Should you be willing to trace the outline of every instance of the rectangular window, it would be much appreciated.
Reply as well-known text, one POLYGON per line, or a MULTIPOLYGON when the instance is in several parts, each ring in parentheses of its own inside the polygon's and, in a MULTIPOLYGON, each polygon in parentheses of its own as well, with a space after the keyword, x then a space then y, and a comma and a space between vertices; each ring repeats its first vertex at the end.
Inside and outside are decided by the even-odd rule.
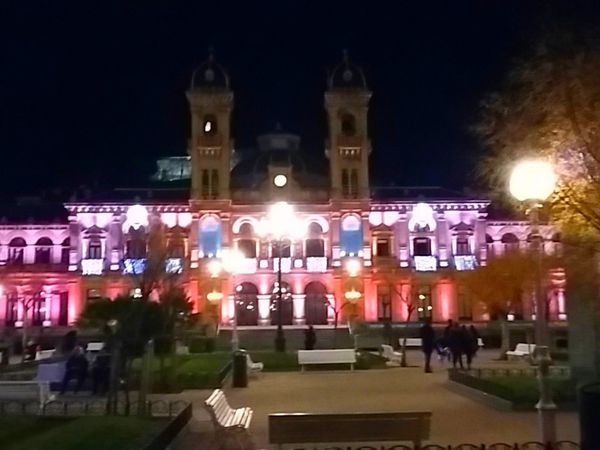
POLYGON ((417 296, 416 301, 417 311, 419 319, 432 318, 432 311, 431 286, 427 285, 421 285, 417 290, 417 296))
POLYGON ((291 255, 291 242, 288 240, 283 240, 280 242, 274 242, 271 249, 272 257, 277 258, 281 257, 284 258, 289 258, 291 255))
POLYGON ((348 197, 350 192, 350 183, 348 171, 349 170, 343 169, 341 174, 341 178, 342 196, 344 197, 348 197))
POLYGON ((351 170, 350 179, 350 197, 353 198, 358 198, 358 172, 355 168, 351 170))
POLYGON ((214 169, 212 170, 211 181, 211 198, 216 199, 219 195, 219 177, 218 170, 214 169))
POLYGON ((388 321, 392 319, 392 313, 391 292, 389 284, 382 284, 378 285, 377 284, 378 318, 379 321, 388 321))
POLYGON ((456 247, 456 255, 462 256, 465 255, 470 255, 471 253, 469 242, 467 237, 459 237, 457 238, 456 247))
POLYGON ((414 256, 431 256, 431 240, 428 238, 416 238, 413 240, 414 248, 414 256))
POLYGON ((90 240, 88 248, 88 259, 101 259, 102 257, 102 250, 101 241, 97 239, 92 239, 94 240, 90 240))
POLYGON ((390 247, 390 243, 388 239, 385 239, 377 238, 376 245, 376 256, 381 257, 387 257, 391 256, 390 247))
POLYGON ((101 298, 101 294, 100 290, 96 289, 88 289, 87 294, 87 299, 88 301, 92 301, 97 300, 101 298))
POLYGON ((5 320, 6 326, 13 327, 18 319, 18 298, 16 293, 6 295, 6 311, 5 320))
POLYGON ((209 171, 207 170, 202 170, 201 185, 201 192, 202 198, 206 198, 205 199, 209 198, 210 190, 210 182, 209 171))
POLYGON ((31 317, 33 326, 42 326, 44 320, 46 315, 46 306, 45 297, 41 295, 36 294, 33 299, 31 317))
POLYGON ((68 292, 66 291, 60 293, 59 305, 59 309, 58 326, 68 326, 68 311, 69 307, 68 296, 68 292))
POLYGON ((245 258, 256 258, 256 241, 252 239, 240 239, 237 244, 238 250, 243 254, 245 258))
POLYGON ((459 317, 460 320, 472 320, 472 305, 471 298, 464 286, 459 285, 457 288, 457 298, 459 317))
POLYGON ((17 248, 10 248, 9 251, 9 259, 11 264, 19 265, 23 264, 23 259, 24 252, 23 248, 19 247, 15 247, 17 248))
POLYGON ((306 257, 324 257, 325 255, 324 240, 320 239, 306 239, 306 257))

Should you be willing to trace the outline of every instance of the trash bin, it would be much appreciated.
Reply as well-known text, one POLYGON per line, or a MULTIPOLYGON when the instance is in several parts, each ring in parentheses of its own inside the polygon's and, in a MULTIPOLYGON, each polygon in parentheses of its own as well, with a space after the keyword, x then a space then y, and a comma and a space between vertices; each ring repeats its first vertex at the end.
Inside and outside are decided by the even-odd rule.
POLYGON ((248 385, 247 358, 247 354, 246 351, 242 350, 236 350, 233 355, 233 387, 247 387, 248 385))
POLYGON ((581 450, 595 450, 600 449, 600 427, 597 425, 600 424, 600 383, 592 383, 581 387, 579 393, 579 413, 581 441, 581 450))

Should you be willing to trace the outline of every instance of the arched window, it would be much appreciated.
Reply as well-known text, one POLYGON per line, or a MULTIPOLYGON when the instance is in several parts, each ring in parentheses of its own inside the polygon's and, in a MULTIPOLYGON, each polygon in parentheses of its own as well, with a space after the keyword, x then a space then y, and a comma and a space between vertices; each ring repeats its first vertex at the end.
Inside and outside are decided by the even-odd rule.
POLYGON ((355 118, 352 114, 348 113, 343 113, 341 116, 341 130, 343 135, 348 136, 352 136, 356 135, 356 122, 355 118))
POLYGON ((505 252, 514 251, 518 250, 519 248, 519 240, 517 236, 512 233, 506 233, 501 237, 501 241, 504 245, 504 248, 505 252))
POLYGON ((46 237, 42 237, 36 242, 35 247, 35 264, 51 264, 51 255, 53 243, 52 240, 46 237))
POLYGON ((24 250, 27 245, 24 239, 19 237, 16 237, 11 240, 9 244, 9 253, 8 257, 11 264, 23 264, 24 260, 24 250))
POLYGON ((305 257, 325 257, 325 248, 324 241, 321 236, 323 232, 322 228, 317 222, 311 222, 308 228, 308 239, 306 239, 305 250, 305 257))
MULTIPOLYGON (((284 281, 281 285, 281 297, 282 301, 281 306, 281 325, 291 325, 293 321, 293 311, 292 292, 288 283, 284 281)), ((272 292, 270 308, 271 314, 271 324, 276 326, 279 322, 279 315, 278 311, 279 303, 279 291, 277 282, 275 282, 272 287, 271 292, 272 292)))
POLYGON ((242 224, 239 230, 239 234, 240 238, 237 242, 237 249, 243 254, 245 258, 257 258, 257 247, 256 240, 253 236, 253 229, 251 224, 246 222, 247 223, 242 224))
POLYGON ((168 258, 185 258, 185 246, 183 238, 177 234, 172 237, 168 240, 167 249, 167 254, 168 258))
POLYGON ((147 249, 145 235, 145 230, 143 226, 136 229, 131 227, 128 234, 128 238, 126 246, 126 257, 129 259, 141 259, 146 257, 146 253, 147 249))
POLYGON ((218 125, 217 120, 215 116, 211 114, 209 114, 204 116, 203 123, 203 133, 207 135, 214 135, 217 133, 218 129, 218 125))
POLYGON ((428 237, 418 237, 413 239, 413 243, 414 249, 413 247, 414 256, 431 256, 432 252, 431 241, 428 237))
POLYGON ((201 220, 199 225, 200 229, 200 247, 203 257, 214 257, 220 252, 222 235, 222 229, 220 220, 214 216, 207 216, 201 220))
POLYGON ((61 245, 61 264, 66 265, 68 265, 70 261, 70 238, 65 238, 67 239, 64 239, 61 245))
POLYGON ((329 306, 327 296, 327 289, 321 282, 310 282, 305 288, 305 309, 306 325, 327 325, 328 310, 329 306))
POLYGON ((92 237, 89 241, 87 258, 90 259, 101 259, 102 257, 102 246, 101 239, 97 237, 92 237))
POLYGON ((341 251, 344 252, 341 256, 356 256, 362 250, 363 240, 363 236, 362 223, 360 217, 356 215, 348 215, 342 220, 341 224, 340 243, 341 251))
POLYGON ((253 283, 245 282, 236 287, 235 292, 235 303, 237 324, 243 326, 249 326, 258 325, 258 289, 253 283))

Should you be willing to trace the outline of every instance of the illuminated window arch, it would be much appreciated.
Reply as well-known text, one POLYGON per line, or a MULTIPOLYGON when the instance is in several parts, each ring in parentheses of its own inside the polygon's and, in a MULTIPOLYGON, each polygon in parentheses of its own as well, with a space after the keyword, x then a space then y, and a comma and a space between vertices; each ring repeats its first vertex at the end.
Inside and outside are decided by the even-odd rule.
POLYGON ((357 215, 352 214, 344 217, 341 222, 340 239, 340 243, 341 251, 344 252, 342 256, 346 255, 351 256, 357 255, 362 250, 363 240, 363 232, 361 218, 357 215))
POLYGON ((204 116, 202 127, 203 131, 204 134, 209 135, 213 135, 217 133, 218 129, 218 124, 216 116, 212 115, 213 114, 209 114, 204 116))
POLYGON ((207 216, 201 220, 199 225, 200 237, 200 248, 203 256, 208 257, 212 257, 217 255, 220 253, 222 238, 222 227, 221 222, 216 216, 207 216))
POLYGON ((53 243, 51 239, 47 237, 42 237, 36 242, 35 247, 35 264, 51 264, 51 255, 53 243))
POLYGON ((69 264, 70 256, 70 238, 68 237, 63 240, 63 241, 61 245, 61 264, 69 264))
POLYGON ((141 259, 146 257, 147 249, 145 232, 145 228, 141 225, 139 228, 135 228, 132 226, 129 230, 127 238, 128 238, 126 245, 126 257, 129 259, 141 259))
POLYGON ((305 257, 325 257, 325 245, 323 237, 322 239, 323 230, 320 224, 316 222, 310 222, 308 229, 308 237, 305 243, 305 257))
POLYGON ((9 243, 9 260, 11 264, 23 264, 24 260, 24 250, 27 245, 25 240, 21 237, 17 237, 12 239, 9 243))
POLYGON ((501 238, 501 242, 503 243, 505 251, 515 251, 519 249, 519 240, 518 238, 515 234, 511 233, 505 233, 501 238))
POLYGON ((350 113, 344 112, 341 116, 341 131, 343 135, 348 136, 352 136, 356 135, 356 121, 354 116, 350 113))
POLYGON ((305 309, 306 325, 324 325, 328 323, 327 316, 328 318, 328 308, 327 289, 321 282, 315 281, 306 285, 304 293, 305 293, 305 309))
POLYGON ((243 282, 235 288, 235 302, 237 325, 248 326, 258 325, 258 288, 253 284, 249 282, 243 282))

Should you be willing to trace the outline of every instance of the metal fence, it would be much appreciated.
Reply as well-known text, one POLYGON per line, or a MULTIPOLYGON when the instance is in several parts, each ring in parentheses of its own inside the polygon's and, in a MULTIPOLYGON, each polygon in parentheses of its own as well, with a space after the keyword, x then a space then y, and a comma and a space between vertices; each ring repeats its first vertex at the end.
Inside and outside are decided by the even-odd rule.
MULTIPOLYGON (((53 416, 98 416, 107 414, 108 404, 104 398, 97 400, 70 400, 62 401, 56 400, 48 403, 41 407, 39 401, 22 401, 16 400, 0 401, 0 416, 5 415, 30 415, 53 416)), ((147 401, 144 410, 147 416, 156 417, 173 417, 177 415, 187 407, 190 403, 182 400, 176 401, 154 400, 156 401, 147 401)), ((116 405, 116 415, 126 416, 132 414, 137 414, 139 402, 131 402, 128 404, 123 401, 118 401, 116 405)))
MULTIPOLYGON (((367 445, 362 445, 356 449, 346 446, 340 447, 332 446, 328 446, 326 450, 579 450, 581 446, 577 443, 572 441, 560 441, 553 443, 544 444, 536 441, 530 441, 523 443, 512 443, 476 444, 466 443, 455 445, 450 445, 428 444, 419 446, 417 445, 393 445, 388 447, 384 445, 373 446, 367 445)), ((308 450, 304 448, 296 448, 293 450, 308 450)))
MULTIPOLYGON (((538 368, 534 366, 535 367, 517 368, 481 368, 465 370, 460 370, 469 375, 479 378, 508 377, 515 376, 522 376, 533 377, 537 376, 538 368)), ((562 378, 570 378, 570 368, 566 366, 550 366, 550 376, 562 378)))

